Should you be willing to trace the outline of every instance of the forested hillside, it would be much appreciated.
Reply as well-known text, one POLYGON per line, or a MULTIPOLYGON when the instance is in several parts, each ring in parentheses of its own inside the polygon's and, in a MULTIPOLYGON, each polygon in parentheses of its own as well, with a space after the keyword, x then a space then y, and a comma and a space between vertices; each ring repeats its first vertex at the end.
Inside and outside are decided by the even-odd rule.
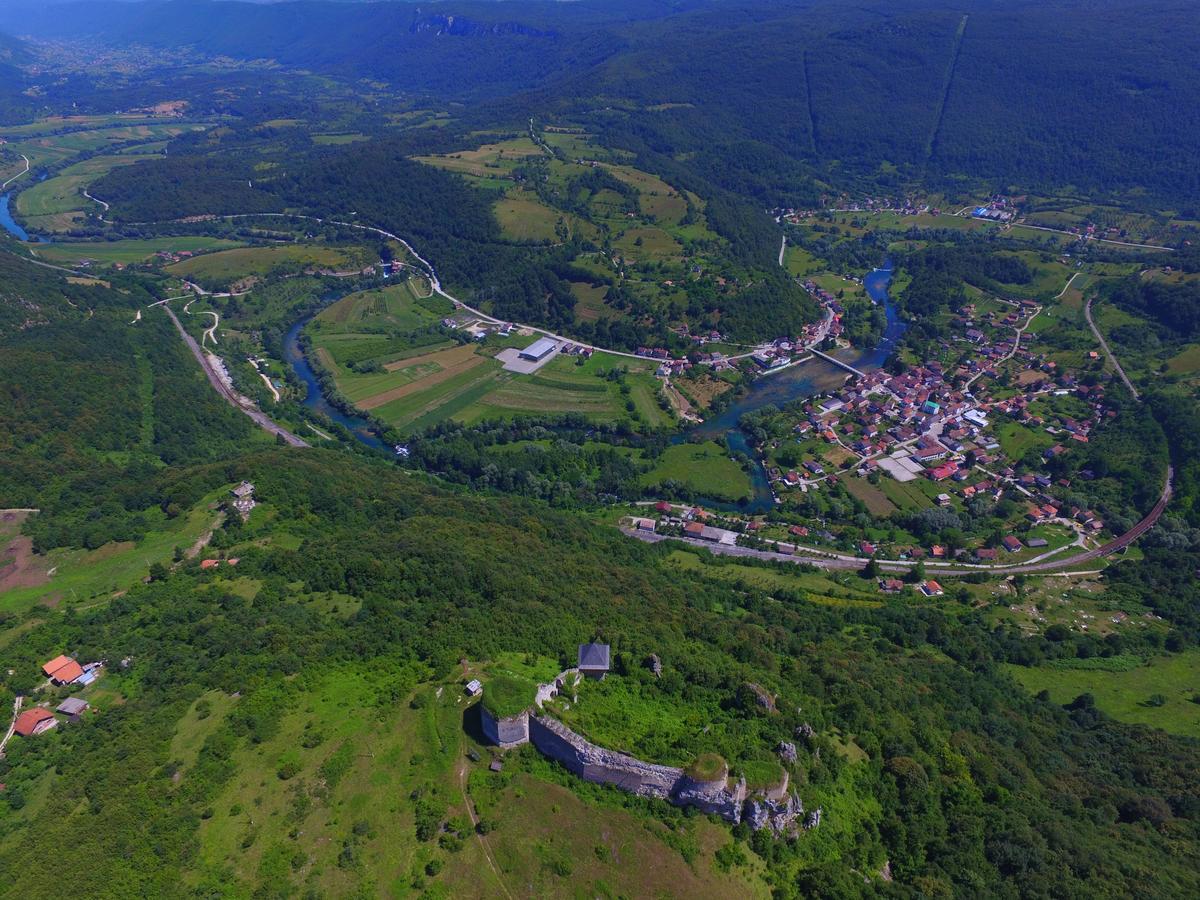
POLYGON ((1196 107, 1199 76, 1195 52, 1200 26, 1190 9, 1153 0, 996 4, 977 2, 948 6, 917 0, 855 4, 759 0, 750 4, 450 3, 432 12, 400 3, 358 4, 305 3, 303 16, 294 14, 293 4, 180 3, 83 4, 9 11, 0 26, 50 37, 98 35, 109 41, 192 47, 210 54, 281 62, 332 73, 385 79, 401 89, 469 100, 489 97, 489 113, 519 124, 531 113, 583 116, 637 150, 676 159, 723 187, 775 204, 805 201, 815 189, 799 171, 838 188, 897 188, 923 178, 953 184, 963 177, 992 189, 1066 188, 1128 197, 1145 191, 1156 200, 1192 209, 1200 196, 1200 185, 1186 149, 1197 141, 1195 120, 1178 112, 1196 107), (495 99, 530 92, 495 105, 495 99))
MULTIPOLYGON (((1196 890, 1195 861, 1170 849, 1196 832, 1195 746, 1105 720, 1084 701, 1067 710, 1013 692, 993 665, 1001 648, 974 617, 901 607, 873 611, 830 608, 756 590, 735 593, 717 579, 665 573, 664 555, 572 518, 515 500, 482 501, 432 490, 400 474, 317 450, 247 457, 236 469, 194 469, 189 476, 204 485, 244 476, 254 481, 271 514, 246 526, 232 521, 222 542, 240 558, 237 587, 193 567, 68 619, 52 615, 3 654, 22 682, 37 663, 66 645, 86 657, 133 658, 129 671, 108 676, 129 701, 62 735, 54 773, 37 745, 21 744, 1 766, 10 795, 45 798, 5 813, 0 860, 7 871, 31 865, 47 844, 69 839, 90 860, 76 884, 91 896, 163 891, 171 883, 206 877, 189 851, 203 820, 242 814, 215 803, 247 745, 271 740, 285 715, 335 666, 355 665, 393 674, 380 685, 380 715, 406 697, 417 679, 452 672, 460 658, 479 659, 510 651, 556 654, 597 633, 632 667, 652 651, 664 659, 670 678, 641 680, 645 702, 710 709, 720 727, 679 750, 720 745, 727 753, 772 746, 806 720, 820 736, 802 752, 810 796, 827 806, 828 825, 791 843, 755 840, 780 895, 859 893, 850 869, 877 869, 888 859, 894 876, 929 893, 1002 892, 1069 894, 1103 884, 1113 897, 1136 893, 1147 879, 1168 895, 1196 890), (217 719, 186 772, 170 752, 175 721, 204 692, 241 692, 231 716, 217 719), (782 699, 780 714, 767 715, 739 689, 748 681, 765 685, 782 699), (852 735, 864 761, 846 762, 828 735, 852 735), (324 595, 340 597, 341 616, 310 601, 324 595)), ((323 858, 303 823, 327 802, 317 790, 299 810, 285 847, 294 875, 267 866, 242 886, 281 889, 323 858)), ((363 837, 358 853, 375 861, 375 838, 363 837)), ((498 809, 496 829, 520 827, 498 809)), ((388 841, 411 841, 407 827, 388 841)), ((358 816, 374 821, 370 800, 358 816)))
POLYGON ((40 508, 44 512, 26 526, 39 551, 61 546, 97 548, 110 541, 136 540, 162 518, 174 518, 198 496, 185 480, 169 482, 167 466, 226 457, 251 439, 250 421, 233 410, 211 390, 164 314, 154 310, 134 323, 135 307, 151 299, 136 283, 126 282, 119 291, 101 286, 71 285, 60 275, 0 251, 0 454, 0 493, 7 506, 40 508))

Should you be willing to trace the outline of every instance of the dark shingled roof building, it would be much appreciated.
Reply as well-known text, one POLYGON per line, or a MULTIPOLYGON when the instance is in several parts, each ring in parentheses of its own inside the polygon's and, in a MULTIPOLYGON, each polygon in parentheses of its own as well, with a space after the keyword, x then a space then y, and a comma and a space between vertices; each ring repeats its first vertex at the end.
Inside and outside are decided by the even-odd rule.
POLYGON ((579 646, 578 655, 578 668, 585 676, 598 679, 602 679, 609 670, 610 666, 610 648, 608 644, 588 643, 579 646))

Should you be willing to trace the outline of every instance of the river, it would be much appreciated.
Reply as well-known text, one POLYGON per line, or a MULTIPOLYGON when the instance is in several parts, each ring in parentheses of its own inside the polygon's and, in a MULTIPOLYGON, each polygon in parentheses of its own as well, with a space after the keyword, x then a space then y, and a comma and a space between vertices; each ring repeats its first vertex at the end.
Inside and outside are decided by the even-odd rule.
MULTIPOLYGON (((731 452, 744 454, 754 460, 750 474, 753 493, 749 500, 733 503, 700 498, 705 506, 752 514, 765 513, 774 507, 774 496, 765 470, 738 424, 743 415, 770 405, 781 407, 794 401, 833 391, 845 383, 850 374, 834 364, 817 357, 777 372, 762 375, 754 381, 747 393, 718 415, 700 424, 677 440, 686 440, 693 435, 726 444, 731 452)), ((871 299, 885 308, 886 326, 879 342, 869 350, 844 352, 837 357, 863 372, 881 367, 893 353, 905 327, 891 301, 888 289, 893 275, 892 263, 888 261, 883 268, 877 268, 865 277, 864 285, 871 299)))
POLYGON ((11 214, 9 206, 12 193, 6 193, 0 196, 0 227, 19 240, 24 242, 29 240, 29 236, 27 232, 16 223, 11 214))
MULTIPOLYGON (((738 424, 743 414, 771 405, 781 407, 793 401, 832 391, 844 384, 849 373, 829 362, 815 357, 804 363, 761 376, 753 382, 747 393, 720 414, 702 423, 675 440, 682 441, 693 435, 725 443, 732 452, 744 454, 754 460, 751 473, 753 496, 749 500, 734 504, 701 498, 706 506, 755 514, 766 512, 774 506, 774 496, 765 470, 738 424)), ((304 404, 352 432, 360 441, 374 448, 388 449, 375 433, 366 419, 346 413, 330 404, 324 396, 316 376, 304 355, 299 339, 303 329, 311 319, 310 315, 293 324, 284 341, 284 359, 303 380, 307 388, 304 404)), ((847 352, 838 356, 862 371, 877 369, 890 357, 905 327, 891 302, 888 290, 893 274, 889 262, 868 274, 864 283, 869 296, 885 308, 886 326, 880 341, 868 350, 847 352)))
POLYGON ((310 314, 294 324, 288 332, 283 345, 284 361, 299 375, 306 385, 306 395, 303 401, 304 405, 321 414, 350 431, 359 441, 373 448, 386 450, 390 449, 377 436, 366 419, 348 414, 329 403, 322 392, 320 384, 304 354, 299 341, 301 332, 311 319, 310 314))

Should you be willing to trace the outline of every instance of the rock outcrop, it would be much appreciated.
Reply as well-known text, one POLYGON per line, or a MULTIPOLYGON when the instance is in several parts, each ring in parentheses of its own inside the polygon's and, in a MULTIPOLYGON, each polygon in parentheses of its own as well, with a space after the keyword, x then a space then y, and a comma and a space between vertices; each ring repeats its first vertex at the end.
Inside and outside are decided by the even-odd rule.
POLYGON ((777 835, 792 830, 797 819, 804 814, 803 804, 795 794, 790 794, 781 800, 773 800, 767 797, 753 797, 746 804, 746 820, 755 831, 768 827, 777 835))
POLYGON ((700 782, 683 775, 673 791, 673 802, 682 806, 694 806, 706 813, 718 815, 735 824, 741 823, 747 790, 745 780, 741 779, 730 789, 727 777, 717 782, 700 782))

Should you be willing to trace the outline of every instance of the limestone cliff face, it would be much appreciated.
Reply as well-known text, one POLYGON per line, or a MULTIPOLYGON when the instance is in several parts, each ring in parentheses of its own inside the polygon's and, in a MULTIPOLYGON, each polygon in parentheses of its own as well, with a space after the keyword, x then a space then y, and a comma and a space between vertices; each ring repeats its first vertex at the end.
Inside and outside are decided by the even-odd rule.
POLYGON ((746 795, 746 784, 744 779, 740 779, 731 790, 726 779, 715 782, 704 782, 694 781, 684 775, 676 786, 674 793, 674 801, 680 805, 694 806, 706 813, 716 814, 735 824, 740 823, 746 795))
POLYGON ((454 15, 433 14, 421 15, 419 9, 409 27, 409 32, 415 34, 426 33, 440 35, 467 36, 498 35, 519 35, 529 37, 552 37, 556 34, 551 31, 540 30, 519 22, 484 22, 454 15))

